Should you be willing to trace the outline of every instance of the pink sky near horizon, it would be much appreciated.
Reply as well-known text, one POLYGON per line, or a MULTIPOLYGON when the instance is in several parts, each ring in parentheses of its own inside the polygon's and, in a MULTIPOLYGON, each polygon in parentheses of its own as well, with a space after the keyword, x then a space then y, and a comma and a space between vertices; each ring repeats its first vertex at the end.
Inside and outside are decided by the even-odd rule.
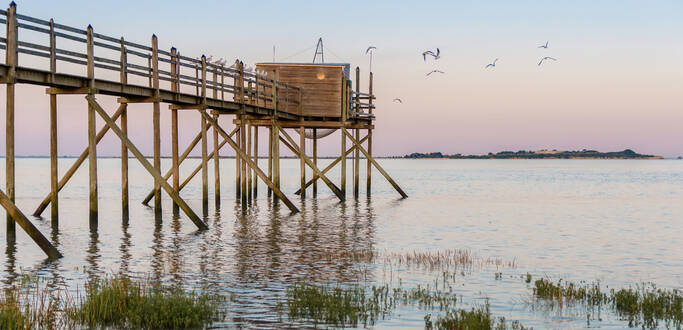
MULTIPOLYGON (((202 52, 230 58, 239 57, 249 63, 272 60, 272 44, 278 45, 278 54, 292 54, 315 43, 319 35, 325 39, 327 62, 347 61, 362 68, 361 89, 367 89, 368 58, 364 54, 365 46, 377 45, 373 63, 375 93, 378 97, 373 148, 375 155, 402 155, 414 152, 481 154, 506 150, 536 150, 540 149, 617 151, 630 148, 638 152, 669 157, 683 156, 683 4, 664 1, 655 5, 619 1, 620 7, 578 1, 571 5, 526 1, 513 6, 499 2, 456 4, 435 3, 443 12, 432 14, 417 9, 411 13, 407 3, 399 3, 371 21, 348 26, 344 34, 334 24, 351 18, 337 18, 325 23, 306 22, 284 25, 276 18, 255 30, 250 38, 233 33, 222 34, 211 29, 201 31, 200 38, 192 38, 193 26, 178 27, 139 21, 135 15, 126 18, 131 22, 122 27, 115 13, 109 17, 95 10, 89 15, 64 12, 53 4, 19 2, 19 13, 42 18, 54 16, 57 21, 74 26, 92 23, 98 32, 113 36, 133 34, 133 41, 148 43, 148 36, 156 32, 164 49, 171 46, 168 36, 173 36, 175 46, 189 56, 199 56, 202 52), (425 63, 420 54, 422 50, 437 48, 442 50, 442 59, 425 63), (512 12, 490 14, 492 3, 506 8, 512 12), (539 57, 554 56, 559 60, 538 66, 539 57), (495 69, 483 69, 493 58, 500 58, 495 69), (424 75, 433 69, 444 70, 445 75, 424 75), (549 50, 537 49, 546 40, 550 40, 549 50), (402 105, 391 101, 401 97, 402 105), (533 19, 546 15, 539 23, 533 19), (540 3, 550 8, 538 9, 540 3)), ((48 123, 49 102, 42 86, 17 86, 16 117, 16 155, 47 155, 49 150, 48 123)), ((59 155, 78 155, 86 145, 86 103, 82 96, 59 96, 59 155)), ((151 105, 132 105, 129 127, 133 140, 145 154, 151 154, 151 105)), ((199 130, 199 118, 196 113, 181 113, 181 150, 199 130)), ((170 154, 170 114, 165 103, 162 107, 162 153, 170 154)), ((334 134, 320 141, 320 155, 339 155, 339 134, 334 134)), ((119 142, 110 132, 97 148, 100 155, 119 155, 119 142)), ((241 23, 237 21, 210 23, 211 27, 228 31, 241 23)), ((113 97, 99 96, 110 113, 117 107, 113 97)), ((178 16, 177 12, 165 8, 158 13, 157 20, 178 16)), ((314 53, 311 49, 291 61, 310 61, 314 53)), ((305 9, 315 14, 335 6, 327 4, 305 9)), ((266 19, 285 9, 275 5, 264 13, 266 19)), ((262 130, 260 144, 265 152, 266 134, 262 130)), ((104 13, 111 4, 93 5, 104 13)), ((0 116, 1 133, 4 141, 4 116, 0 116)), ((228 128, 233 118, 220 120, 228 128)), ((0 87, 0 99, 5 99, 5 89, 0 87)), ((83 4, 72 0, 66 7, 83 4)), ((222 154, 233 155, 227 148, 222 154)))

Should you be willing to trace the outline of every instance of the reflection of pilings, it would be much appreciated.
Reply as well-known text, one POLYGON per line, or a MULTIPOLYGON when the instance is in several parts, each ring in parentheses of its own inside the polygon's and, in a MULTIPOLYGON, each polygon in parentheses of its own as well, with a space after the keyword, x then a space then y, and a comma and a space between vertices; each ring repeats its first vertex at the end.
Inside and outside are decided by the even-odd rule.
POLYGON ((156 283, 161 279, 164 269, 164 240, 162 222, 160 215, 155 215, 154 229, 153 234, 152 247, 151 245, 152 253, 151 267, 152 269, 152 278, 156 283))
POLYGON ((87 270, 88 277, 91 281, 97 278, 100 272, 99 267, 99 261, 101 257, 100 253, 99 244, 99 236, 97 228, 94 227, 90 229, 90 238, 88 247, 87 251, 87 255, 85 259, 89 266, 87 270))
POLYGON ((120 260, 119 273, 122 276, 128 276, 129 272, 129 267, 132 256, 130 249, 132 245, 131 242, 131 235, 129 232, 129 222, 125 218, 121 225, 122 231, 121 242, 119 246, 119 250, 121 254, 120 260))

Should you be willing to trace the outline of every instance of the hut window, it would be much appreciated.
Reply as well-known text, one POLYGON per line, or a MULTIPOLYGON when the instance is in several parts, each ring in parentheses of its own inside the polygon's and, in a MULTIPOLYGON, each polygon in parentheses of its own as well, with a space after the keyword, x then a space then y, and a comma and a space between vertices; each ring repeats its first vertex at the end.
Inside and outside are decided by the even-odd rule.
POLYGON ((324 72, 321 71, 316 74, 318 75, 316 75, 318 80, 322 80, 325 79, 325 75, 324 72))

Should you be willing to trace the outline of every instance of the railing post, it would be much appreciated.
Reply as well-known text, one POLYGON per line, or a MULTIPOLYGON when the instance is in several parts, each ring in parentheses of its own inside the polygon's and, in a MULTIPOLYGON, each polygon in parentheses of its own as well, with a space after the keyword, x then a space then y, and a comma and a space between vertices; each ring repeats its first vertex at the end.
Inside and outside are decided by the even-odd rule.
MULTIPOLYGON (((178 145, 179 147, 178 138, 178 109, 171 109, 171 118, 172 166, 173 177, 172 182, 173 190, 179 194, 179 166, 178 145)), ((171 72, 172 78, 171 91, 178 94, 179 86, 179 66, 178 62, 179 58, 175 47, 172 47, 170 51, 171 55, 171 72)), ((179 214, 179 209, 178 204, 173 201, 173 214, 175 215, 179 214)))
MULTIPOLYGON (((53 229, 58 229, 58 223, 58 155, 57 126, 57 95, 53 93, 49 94, 50 100, 50 155, 51 199, 51 220, 53 229)), ((54 82, 55 72, 56 74, 56 39, 54 31, 54 20, 50 19, 49 23, 50 29, 49 39, 50 43, 50 56, 49 60, 50 64, 50 82, 54 82)))
MULTIPOLYGON (((13 204, 15 200, 15 175, 14 128, 15 98, 15 80, 16 68, 18 60, 17 44, 18 38, 18 28, 16 14, 16 4, 12 2, 7 11, 7 21, 6 25, 7 29, 6 58, 6 63, 9 67, 6 88, 6 187, 7 195, 13 204)), ((16 238, 16 228, 15 221, 7 211, 6 227, 7 229, 6 234, 7 242, 14 242, 16 238)))
MULTIPOLYGON (((129 210, 128 178, 128 149, 125 143, 121 140, 121 188, 122 210, 123 218, 124 220, 128 218, 129 210)), ((122 91, 126 87, 128 74, 127 67, 128 67, 127 60, 127 51, 125 45, 124 37, 120 37, 120 80, 122 91)), ((121 110, 120 121, 122 133, 127 136, 128 127, 127 124, 127 103, 123 103, 121 106, 121 110)))
MULTIPOLYGON (((201 147, 202 161, 201 159, 202 168, 201 172, 202 178, 202 202, 204 213, 208 210, 208 172, 207 141, 208 143, 207 134, 207 122, 205 117, 201 114, 201 130, 202 134, 201 147)), ((201 99, 202 105, 199 111, 203 113, 206 102, 206 56, 202 54, 201 61, 201 99)))
MULTIPOLYGON (((367 196, 371 196, 371 181, 372 165, 370 160, 368 157, 367 161, 366 178, 367 181, 366 186, 366 192, 367 196)), ((370 106, 368 111, 371 115, 373 112, 373 100, 374 96, 373 91, 373 74, 371 71, 369 74, 369 92, 370 96, 369 101, 370 106)), ((372 157, 372 128, 368 128, 367 150, 368 154, 372 157)), ((372 126, 372 116, 370 116, 368 125, 372 126)))
MULTIPOLYGON (((152 55, 151 59, 152 79, 152 88, 154 88, 153 117, 153 158, 154 168, 161 174, 160 145, 160 93, 158 63, 158 38, 154 33, 152 36, 152 55)), ((155 193, 154 204, 154 210, 157 214, 161 213, 162 196, 161 195, 161 183, 159 179, 155 177, 154 188, 155 193)))
MULTIPOLYGON (((89 103, 88 108, 88 143, 89 171, 89 198, 90 210, 89 214, 90 220, 90 229, 97 229, 98 205, 97 160, 96 142, 96 111, 89 103)), ((95 90, 94 63, 94 54, 93 29, 90 24, 87 29, 87 75, 89 79, 89 88, 88 92, 89 96, 94 98, 95 90)))

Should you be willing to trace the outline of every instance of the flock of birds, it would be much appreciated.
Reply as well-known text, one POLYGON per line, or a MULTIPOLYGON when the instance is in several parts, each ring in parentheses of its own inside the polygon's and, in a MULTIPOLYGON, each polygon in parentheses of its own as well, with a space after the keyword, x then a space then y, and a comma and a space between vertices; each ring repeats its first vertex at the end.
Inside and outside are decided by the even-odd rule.
MULTIPOLYGON (((430 57, 435 61, 441 59, 440 49, 436 47, 436 51, 427 50, 422 53, 423 61, 427 61, 428 57, 430 57)), ((553 57, 547 56, 543 56, 538 63, 538 66, 540 66, 546 61, 557 61, 557 59, 553 57)), ((485 65, 483 69, 495 68, 497 62, 500 58, 496 58, 492 62, 485 65)), ((436 73, 445 74, 445 72, 437 69, 427 72, 425 76, 429 76, 436 73)), ((546 42, 537 48, 549 49, 549 41, 546 42)), ((371 46, 366 49, 366 54, 372 50, 376 50, 376 46, 371 46)), ((399 98, 394 98, 393 102, 403 103, 403 101, 399 98)))

